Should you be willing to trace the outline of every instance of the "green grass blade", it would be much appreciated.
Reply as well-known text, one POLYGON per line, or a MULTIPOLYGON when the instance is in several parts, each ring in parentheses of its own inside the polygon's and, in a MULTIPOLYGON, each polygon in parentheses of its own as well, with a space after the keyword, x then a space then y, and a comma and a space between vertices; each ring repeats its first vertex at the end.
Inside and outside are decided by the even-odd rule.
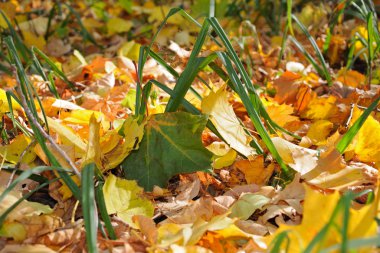
MULTIPOLYGON (((60 98, 59 97, 58 93, 55 87, 51 82, 51 78, 48 77, 45 73, 43 69, 41 64, 37 58, 33 50, 32 51, 32 60, 35 68, 39 74, 47 84, 50 91, 56 98, 60 98)), ((50 71, 49 76, 51 73, 50 71)))
POLYGON ((97 247, 97 239, 98 221, 95 202, 94 181, 94 176, 95 164, 91 163, 85 166, 82 171, 81 185, 82 193, 82 205, 84 224, 85 229, 86 233, 86 240, 87 248, 88 252, 93 253, 98 252, 97 247))
POLYGON ((287 246, 286 245, 286 250, 283 252, 289 252, 290 240, 288 235, 289 231, 283 231, 274 238, 270 244, 270 248, 269 252, 271 253, 275 253, 282 252, 281 249, 282 244, 285 242, 287 246))
POLYGON ((111 220, 109 216, 107 211, 104 197, 103 190, 104 183, 103 182, 99 182, 96 188, 96 198, 100 214, 104 223, 109 236, 111 240, 116 240, 117 238, 115 232, 111 223, 111 220))
MULTIPOLYGON (((18 55, 15 46, 11 37, 7 37, 4 39, 9 51, 10 58, 16 69, 16 78, 20 86, 21 92, 25 98, 26 108, 24 106, 24 111, 29 110, 35 119, 38 119, 38 116, 33 97, 33 93, 30 87, 29 81, 26 75, 24 68, 18 55)), ((35 125, 32 120, 27 114, 29 122, 34 134, 36 139, 50 162, 54 167, 61 167, 58 161, 47 146, 44 137, 39 130, 35 125)), ((79 200, 81 199, 79 187, 75 183, 71 177, 65 172, 57 171, 61 178, 67 185, 72 192, 75 197, 79 200)))
POLYGON ((30 54, 30 51, 25 45, 22 41, 20 37, 15 30, 12 25, 3 11, 3 10, 0 9, 0 13, 5 21, 6 21, 8 28, 10 32, 11 37, 15 40, 15 44, 18 46, 16 48, 18 49, 21 55, 21 56, 25 62, 28 62, 30 54))
POLYGON ((187 64, 185 69, 181 74, 177 81, 177 83, 173 90, 173 96, 171 96, 166 107, 165 112, 171 112, 176 111, 182 100, 189 89, 199 70, 203 65, 204 67, 208 59, 204 57, 198 58, 197 57, 206 39, 208 32, 210 24, 206 19, 203 24, 200 32, 195 43, 187 64))
POLYGON ((380 95, 375 101, 370 104, 370 105, 363 113, 355 122, 338 143, 336 148, 341 154, 343 153, 359 131, 373 110, 375 110, 380 100, 380 95))
POLYGON ((39 49, 35 47, 32 48, 32 49, 34 53, 38 54, 50 67, 57 75, 59 77, 64 81, 65 81, 70 88, 74 90, 75 86, 66 76, 55 64, 52 60, 39 49))
MULTIPOLYGON (((18 169, 14 167, 10 166, 4 166, 0 169, 8 173, 14 173, 16 175, 21 175, 24 171, 25 170, 18 169)), ((30 175, 29 179, 34 181, 38 183, 44 183, 48 181, 49 179, 43 176, 37 174, 34 174, 30 175)))
MULTIPOLYGON (((302 31, 306 36, 311 44, 322 66, 322 72, 317 72, 325 78, 329 86, 333 85, 332 84, 332 79, 330 73, 329 73, 327 65, 322 53, 319 48, 316 42, 312 36, 310 34, 307 29, 298 19, 295 15, 292 15, 293 20, 295 21, 302 31)), ((307 59, 309 60, 308 56, 307 59)))
POLYGON ((229 75, 237 93, 241 99, 257 131, 273 157, 278 163, 282 169, 286 179, 290 179, 291 174, 289 169, 280 156, 272 141, 261 120, 259 115, 256 110, 244 88, 242 83, 232 65, 232 63, 225 53, 218 53, 218 55, 223 62, 229 75))

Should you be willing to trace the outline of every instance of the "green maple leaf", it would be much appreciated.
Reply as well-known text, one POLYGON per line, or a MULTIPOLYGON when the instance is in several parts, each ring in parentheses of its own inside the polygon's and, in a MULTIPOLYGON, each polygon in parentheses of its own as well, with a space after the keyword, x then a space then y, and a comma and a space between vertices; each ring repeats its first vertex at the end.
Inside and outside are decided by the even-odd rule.
POLYGON ((203 147, 201 140, 201 134, 207 122, 207 116, 203 115, 194 115, 183 112, 175 112, 173 113, 168 113, 152 115, 149 119, 147 123, 144 136, 137 151, 133 151, 122 163, 122 167, 127 178, 137 180, 140 186, 144 187, 148 191, 152 190, 154 185, 165 187, 167 182, 172 176, 182 173, 189 173, 197 171, 207 171, 211 172, 211 161, 212 153, 203 147))

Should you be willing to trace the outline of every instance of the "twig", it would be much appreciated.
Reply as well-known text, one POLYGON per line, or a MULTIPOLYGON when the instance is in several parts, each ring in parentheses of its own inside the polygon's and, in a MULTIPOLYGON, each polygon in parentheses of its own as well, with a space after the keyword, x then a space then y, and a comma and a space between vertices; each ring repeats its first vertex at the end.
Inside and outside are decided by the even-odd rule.
MULTIPOLYGON (((368 108, 363 106, 357 105, 358 108, 364 110, 368 109, 368 108)), ((376 109, 373 110, 379 112, 380 112, 380 108, 376 108, 376 109)))
POLYGON ((52 146, 61 156, 70 166, 71 168, 78 178, 81 178, 81 175, 79 171, 75 165, 67 155, 55 142, 45 131, 43 128, 34 116, 27 105, 25 96, 24 95, 20 89, 21 84, 18 76, 17 71, 15 74, 18 85, 17 87, 16 85, 16 90, 19 95, 21 99, 20 100, 25 112, 25 113, 32 122, 40 132, 44 138, 48 140, 51 144, 52 146))

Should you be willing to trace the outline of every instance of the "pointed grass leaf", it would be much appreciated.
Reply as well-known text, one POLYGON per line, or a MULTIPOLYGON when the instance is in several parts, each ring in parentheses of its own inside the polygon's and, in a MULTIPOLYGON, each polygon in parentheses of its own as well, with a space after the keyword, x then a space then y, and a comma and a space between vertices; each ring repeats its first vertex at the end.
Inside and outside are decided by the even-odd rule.
POLYGON ((140 145, 139 150, 133 152, 123 161, 122 166, 126 177, 137 180, 140 186, 144 187, 148 191, 152 191, 154 184, 164 188, 168 180, 173 176, 180 173, 188 173, 198 171, 211 171, 211 161, 212 153, 203 147, 201 140, 201 134, 207 122, 207 117, 203 115, 193 115, 183 112, 175 112, 173 113, 168 113, 152 115, 147 122, 145 134, 140 145))
POLYGON ((98 226, 97 228, 98 222, 97 211, 95 202, 94 181, 94 172, 97 166, 93 163, 89 163, 83 168, 81 181, 82 191, 82 206, 84 222, 84 226, 86 231, 86 238, 87 248, 88 252, 93 253, 97 253, 97 234, 98 226))

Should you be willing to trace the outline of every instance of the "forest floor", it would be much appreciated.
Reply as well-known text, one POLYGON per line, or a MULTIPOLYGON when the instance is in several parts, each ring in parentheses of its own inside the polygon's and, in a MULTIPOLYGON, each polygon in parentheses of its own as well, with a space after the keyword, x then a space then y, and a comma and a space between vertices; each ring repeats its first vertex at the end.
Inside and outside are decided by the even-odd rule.
POLYGON ((0 252, 296 252, 375 252, 380 245, 378 230, 380 190, 378 181, 380 164, 380 36, 376 11, 379 1, 341 1, 337 4, 314 1, 190 1, 173 1, 163 4, 158 1, 115 0, 111 1, 10 1, 0 2, 0 44, 0 252))

